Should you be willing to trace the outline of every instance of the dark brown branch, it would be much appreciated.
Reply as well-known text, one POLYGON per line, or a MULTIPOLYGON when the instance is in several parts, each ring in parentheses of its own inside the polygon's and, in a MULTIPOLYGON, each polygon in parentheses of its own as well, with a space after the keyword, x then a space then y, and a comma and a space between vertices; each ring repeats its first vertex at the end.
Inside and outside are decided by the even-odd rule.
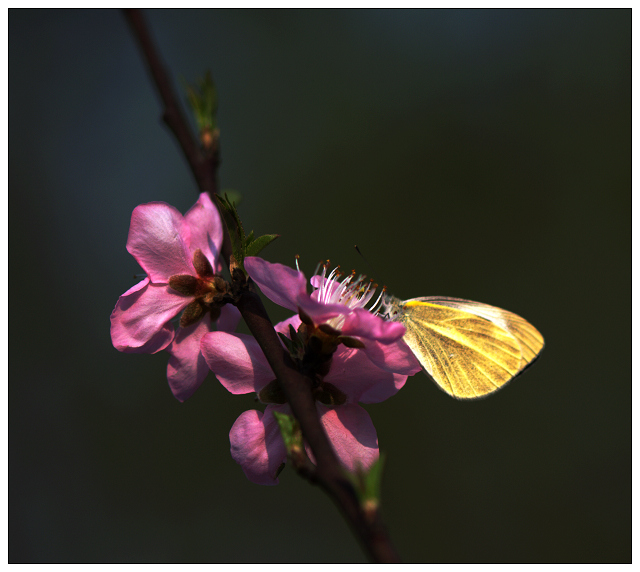
MULTIPOLYGON (((251 332, 262 349, 270 365, 281 384, 293 413, 299 422, 305 439, 313 451, 317 464, 314 473, 304 475, 311 481, 321 486, 331 497, 347 519, 366 552, 375 562, 398 562, 399 558, 377 513, 367 516, 361 507, 352 484, 345 475, 332 447, 320 422, 308 379, 296 369, 281 343, 261 301, 254 288, 252 284, 240 300, 238 307, 251 332)), ((187 160, 201 192, 208 192, 212 197, 217 191, 217 171, 219 160, 217 151, 207 156, 202 152, 185 119, 166 72, 145 23, 142 13, 136 9, 126 9, 125 13, 140 47, 164 106, 163 119, 174 134, 187 160)), ((223 256, 228 266, 230 262, 229 239, 226 235, 223 256)))

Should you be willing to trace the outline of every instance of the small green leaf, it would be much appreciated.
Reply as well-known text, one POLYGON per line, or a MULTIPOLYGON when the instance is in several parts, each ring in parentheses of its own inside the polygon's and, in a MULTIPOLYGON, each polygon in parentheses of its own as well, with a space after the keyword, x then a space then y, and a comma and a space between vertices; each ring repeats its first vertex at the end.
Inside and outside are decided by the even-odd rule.
POLYGON ((302 433, 298 421, 291 415, 290 415, 276 411, 273 412, 277 422, 287 450, 287 454, 291 454, 293 450, 297 452, 303 449, 302 433))
POLYGON ((187 98, 194 114, 199 131, 212 131, 216 129, 217 125, 216 116, 218 104, 217 91, 211 73, 208 69, 205 74, 204 78, 198 79, 195 86, 188 84, 183 80, 187 94, 187 98))
POLYGON ((246 243, 246 237, 242 223, 236 208, 236 205, 232 203, 232 214, 237 226, 238 233, 241 243, 243 246, 243 252, 244 250, 244 246, 246 243))
POLYGON ((302 345, 303 343, 298 334, 298 333, 292 324, 289 324, 289 329, 290 339, 295 343, 298 345, 302 345))
POLYGON ((238 231, 238 233, 242 243, 245 244, 246 238, 242 224, 235 203, 231 201, 227 195, 223 197, 216 195, 218 199, 223 205, 226 211, 236 223, 238 231))
POLYGON ((315 469, 306 452, 302 435, 302 431, 298 422, 294 416, 275 411, 273 413, 278 424, 285 446, 287 453, 287 457, 293 467, 300 473, 308 476, 313 474, 315 469))
POLYGON ((235 259, 244 270, 243 261, 243 255, 242 246, 238 236, 235 232, 229 230, 229 235, 231 240, 232 246, 232 252, 235 259))
POLYGON ((293 326, 290 323, 289 328, 289 334, 290 346, 287 346, 291 357, 295 362, 302 360, 305 354, 306 349, 304 340, 302 338, 293 326))
POLYGON ((274 234, 270 235, 264 235, 254 239, 254 230, 246 235, 235 204, 226 192, 224 196, 216 195, 216 198, 221 208, 220 210, 230 235, 233 254, 236 263, 244 270, 244 258, 247 256, 255 256, 269 244, 279 236, 274 234))
POLYGON ((234 203, 230 202, 227 196, 215 195, 218 202, 221 207, 221 212, 229 234, 231 242, 233 255, 237 263, 243 268, 244 252, 244 231, 234 203))
POLYGON ((369 509, 375 509, 379 506, 383 470, 385 459, 385 455, 381 453, 378 460, 366 472, 363 467, 358 467, 354 473, 349 473, 348 475, 353 484, 359 499, 361 507, 369 509))
POLYGON ((218 194, 214 195, 219 204, 222 208, 224 214, 230 214, 231 211, 233 207, 232 208, 232 203, 229 202, 227 194, 225 193, 224 195, 218 194))
POLYGON ((294 344, 291 339, 290 339, 285 335, 282 333, 278 332, 278 334, 281 340, 285 346, 290 355, 293 353, 294 349, 294 344))
POLYGON ((246 256, 256 256, 260 252, 273 241, 281 235, 275 234, 270 234, 266 235, 263 235, 257 238, 248 244, 246 250, 246 256))
POLYGON ((238 191, 233 189, 225 189, 221 191, 221 195, 227 198, 229 202, 237 206, 241 204, 243 198, 242 194, 238 191))
POLYGON ((370 468, 365 478, 365 496, 367 500, 374 499, 379 502, 381 490, 382 477, 385 459, 385 454, 381 453, 378 459, 370 468))

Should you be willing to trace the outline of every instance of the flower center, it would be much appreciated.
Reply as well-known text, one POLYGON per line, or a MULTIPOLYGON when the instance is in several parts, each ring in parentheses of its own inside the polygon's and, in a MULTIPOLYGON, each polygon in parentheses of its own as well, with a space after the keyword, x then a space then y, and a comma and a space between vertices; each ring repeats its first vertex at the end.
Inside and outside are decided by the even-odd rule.
MULTIPOLYGON (((341 304, 351 309, 365 308, 375 294, 378 285, 373 283, 373 279, 367 281, 366 276, 362 275, 356 276, 355 270, 341 280, 343 274, 338 266, 327 275, 329 260, 323 266, 322 274, 318 275, 319 283, 314 293, 318 302, 325 304, 341 304)), ((345 316, 337 316, 326 323, 339 331, 345 320, 345 316)), ((376 301, 368 310, 376 316, 379 311, 384 291, 384 287, 376 301)))
POLYGON ((209 311, 214 321, 219 317, 221 307, 227 302, 226 296, 229 291, 229 285, 222 277, 215 274, 209 261, 200 249, 196 249, 193 255, 193 265, 197 275, 184 274, 174 275, 169 278, 169 286, 178 293, 193 298, 192 302, 186 307, 180 319, 180 327, 188 327, 201 319, 209 311))

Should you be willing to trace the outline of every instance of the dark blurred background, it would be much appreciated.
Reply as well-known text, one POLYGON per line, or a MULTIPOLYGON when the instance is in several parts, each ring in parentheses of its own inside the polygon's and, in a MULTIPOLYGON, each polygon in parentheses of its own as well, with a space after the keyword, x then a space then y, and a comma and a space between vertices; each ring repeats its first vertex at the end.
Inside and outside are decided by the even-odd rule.
MULTIPOLYGON (((455 402, 420 373, 386 403, 368 406, 387 458, 382 507, 391 534, 405 562, 631 562, 631 10, 193 10, 147 12, 148 21, 177 87, 182 78, 193 82, 210 68, 218 87, 222 153, 221 184, 244 195, 239 209, 247 228, 282 234, 263 256, 292 266, 297 253, 308 274, 322 258, 373 276, 397 296, 449 295, 487 302, 523 315, 543 333, 547 344, 537 365, 506 388, 481 402, 455 402), (352 248, 357 242, 368 261, 363 261, 352 248)), ((239 413, 255 405, 252 396, 233 397, 211 376, 184 405, 174 399, 166 382, 167 355, 125 355, 111 347, 108 314, 140 269, 125 247, 131 212, 140 203, 163 200, 185 212, 197 199, 196 185, 174 140, 160 120, 161 107, 125 20, 120 11, 14 10, 9 11, 9 332, 9 558, 11 562, 362 562, 365 556, 329 498, 287 468, 276 488, 251 484, 229 455, 228 432, 239 413)), ((268 303, 274 321, 289 314, 268 303)))

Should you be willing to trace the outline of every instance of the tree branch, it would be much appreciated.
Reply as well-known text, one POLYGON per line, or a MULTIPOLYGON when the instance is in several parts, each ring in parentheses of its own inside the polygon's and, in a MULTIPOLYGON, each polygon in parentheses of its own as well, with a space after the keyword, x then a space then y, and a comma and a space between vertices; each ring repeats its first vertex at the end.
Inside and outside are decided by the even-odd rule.
MULTIPOLYGON (((294 416, 298 419, 304 438, 313 451, 317 464, 313 475, 304 475, 325 490, 343 513, 367 553, 375 562, 399 562, 399 557, 393 546, 377 511, 372 515, 363 511, 352 484, 345 475, 320 421, 311 391, 310 380, 298 371, 280 341, 253 284, 250 283, 249 289, 243 294, 237 306, 254 337, 262 349, 270 365, 281 384, 294 416)), ((164 106, 163 119, 175 136, 185 156, 201 192, 207 192, 212 196, 218 191, 217 176, 219 157, 217 146, 214 152, 207 155, 200 148, 184 116, 140 10, 126 8, 125 14, 144 57, 164 106)), ((229 238, 226 234, 222 253, 228 266, 231 252, 229 238)))

